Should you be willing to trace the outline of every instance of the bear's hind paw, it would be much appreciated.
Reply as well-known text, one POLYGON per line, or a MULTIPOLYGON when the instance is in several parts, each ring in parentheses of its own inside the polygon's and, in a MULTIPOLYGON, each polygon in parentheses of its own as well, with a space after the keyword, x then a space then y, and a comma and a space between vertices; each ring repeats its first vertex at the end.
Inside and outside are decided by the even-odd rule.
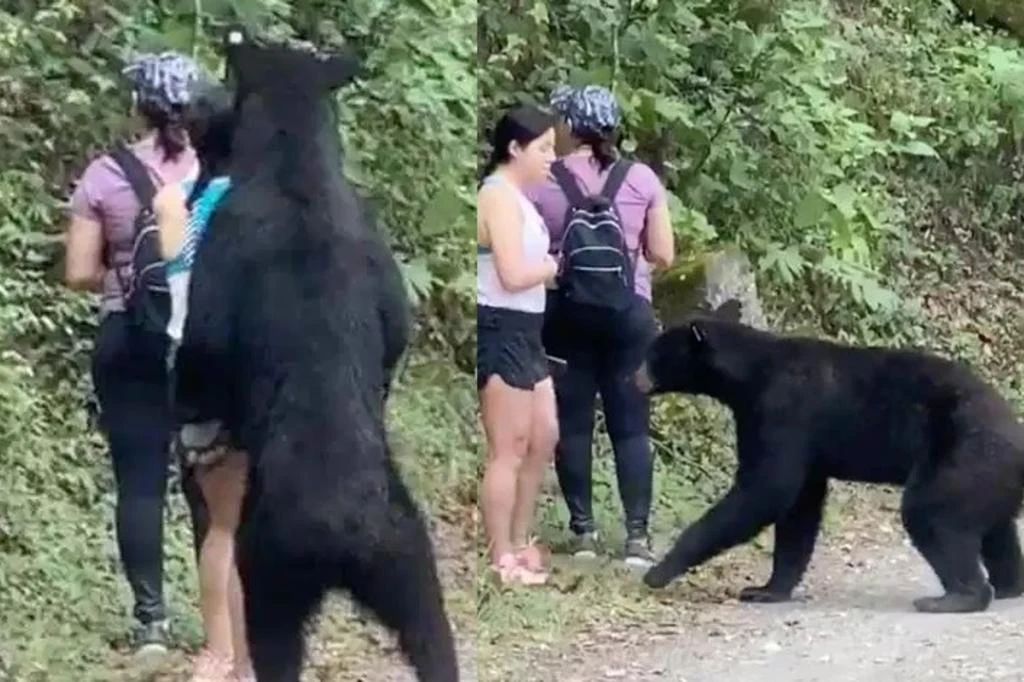
POLYGON ((942 614, 947 613, 968 613, 985 611, 989 606, 992 600, 993 594, 992 588, 986 585, 986 589, 979 593, 948 593, 940 597, 925 597, 914 600, 913 605, 916 610, 922 613, 942 614))
POLYGON ((741 590, 738 597, 739 601, 747 603, 780 603, 792 600, 792 592, 777 589, 766 586, 751 586, 741 590))

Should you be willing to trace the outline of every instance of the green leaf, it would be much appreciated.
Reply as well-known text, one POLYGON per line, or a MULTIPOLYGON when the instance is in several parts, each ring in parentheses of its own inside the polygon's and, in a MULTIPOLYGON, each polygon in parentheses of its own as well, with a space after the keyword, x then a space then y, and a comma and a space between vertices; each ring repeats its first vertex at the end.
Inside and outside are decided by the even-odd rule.
POLYGON ((914 156, 930 158, 939 158, 939 153, 932 147, 923 141, 915 140, 908 143, 896 146, 897 150, 910 155, 914 156))
POLYGON ((806 194, 796 208, 794 218, 794 224, 797 228, 802 229, 816 225, 822 218, 828 209, 829 204, 819 191, 815 189, 806 194))
POLYGON ((874 231, 883 231, 883 226, 871 210, 870 210, 862 203, 858 206, 860 215, 861 215, 868 226, 874 231))
POLYGON ((434 195, 425 208, 421 225, 421 232, 426 235, 437 235, 451 232, 458 218, 463 212, 465 207, 459 195, 449 187, 441 187, 434 195))
POLYGON ((856 214, 856 206, 857 194, 853 187, 845 183, 843 183, 833 188, 825 197, 827 201, 837 209, 844 219, 849 220, 856 214))
POLYGON ((759 263, 759 268, 763 271, 775 271, 785 283, 792 284, 808 265, 796 246, 790 246, 783 249, 772 245, 759 263))
POLYGON ((935 122, 935 118, 912 115, 899 111, 895 111, 891 114, 889 125, 890 129, 902 136, 914 134, 916 130, 925 128, 935 122))
POLYGON ((400 262, 400 268, 406 285, 407 295, 414 306, 418 306, 429 294, 434 283, 434 279, 426 259, 422 258, 415 258, 407 262, 400 262))
POLYGON ((734 157, 730 166, 729 176, 729 180, 731 184, 741 189, 748 190, 755 188, 755 184, 750 180, 747 174, 747 166, 743 159, 738 157, 734 157))
POLYGON ((664 96, 656 96, 654 100, 654 108, 658 115, 667 121, 682 124, 688 126, 692 125, 690 109, 678 101, 664 96))
POLYGON ((718 235, 716 229, 709 223, 705 214, 698 210, 686 206, 676 194, 668 192, 666 197, 674 231, 683 240, 697 244, 708 242, 715 239, 718 235))

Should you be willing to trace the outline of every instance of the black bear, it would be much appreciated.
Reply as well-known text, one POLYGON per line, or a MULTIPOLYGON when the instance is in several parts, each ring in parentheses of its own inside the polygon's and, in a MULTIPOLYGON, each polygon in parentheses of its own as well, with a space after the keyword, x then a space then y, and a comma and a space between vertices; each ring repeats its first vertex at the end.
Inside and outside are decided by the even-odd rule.
POLYGON ((788 600, 805 572, 818 534, 829 479, 904 486, 900 516, 911 539, 940 579, 945 595, 914 600, 916 610, 934 613, 984 611, 995 598, 1015 597, 1024 593, 1024 565, 1015 520, 1024 492, 1024 429, 1008 402, 965 365, 915 350, 851 347, 816 339, 778 336, 738 324, 739 303, 732 299, 714 312, 696 312, 655 340, 635 378, 649 395, 669 392, 707 395, 728 406, 735 417, 738 467, 733 486, 725 497, 682 533, 666 556, 643 576, 646 584, 656 588, 733 546, 748 541, 769 524, 775 524, 773 567, 767 585, 743 589, 742 601, 771 602, 788 600), (979 555, 987 570, 988 581, 980 570, 979 555))
POLYGON ((394 632, 407 659, 423 682, 456 682, 459 676, 454 644, 426 525, 390 457, 381 391, 406 344, 408 328, 402 283, 394 259, 341 170, 341 145, 332 103, 333 92, 354 78, 358 64, 345 54, 325 55, 287 45, 260 42, 235 27, 228 32, 227 61, 236 97, 230 173, 232 185, 211 218, 209 230, 198 248, 189 291, 189 311, 176 361, 176 403, 180 422, 221 420, 233 446, 250 453, 250 475, 238 538, 237 559, 245 596, 248 637, 259 682, 298 682, 304 658, 304 626, 317 611, 328 589, 343 589, 394 632))

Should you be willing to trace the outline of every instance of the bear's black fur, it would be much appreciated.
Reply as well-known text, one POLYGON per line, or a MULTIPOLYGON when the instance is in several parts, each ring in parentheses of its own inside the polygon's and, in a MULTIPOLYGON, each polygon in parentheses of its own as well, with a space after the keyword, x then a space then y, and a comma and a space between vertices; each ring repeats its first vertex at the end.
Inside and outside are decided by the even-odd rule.
POLYGON ((221 419, 237 447, 249 452, 251 467, 238 538, 237 559, 245 593, 248 637, 259 682, 298 682, 304 657, 304 628, 329 589, 344 589, 398 635, 400 647, 422 681, 458 681, 457 660, 426 525, 392 463, 385 427, 381 389, 406 344, 408 325, 401 277, 382 237, 366 221, 366 212, 341 172, 340 141, 330 103, 331 92, 353 78, 355 63, 345 56, 324 57, 289 47, 258 44, 238 29, 231 29, 227 56, 236 91, 236 116, 230 171, 233 185, 213 215, 207 235, 198 248, 190 288, 189 311, 176 364, 178 414, 191 421, 221 419))
POLYGON ((732 300, 713 313, 697 313, 656 339, 636 377, 639 386, 651 394, 671 392, 708 395, 729 407, 735 418, 739 465, 733 486, 724 498, 681 534, 670 552, 643 577, 650 587, 663 587, 685 571, 754 536, 767 525, 776 525, 772 575, 765 586, 747 588, 740 594, 744 601, 767 602, 788 600, 807 567, 819 529, 828 479, 903 485, 902 522, 914 544, 935 571, 946 595, 916 599, 913 605, 923 612, 964 612, 985 610, 993 599, 1024 594, 1024 565, 1015 522, 1024 489, 1024 430, 1009 403, 965 365, 913 350, 850 347, 815 339, 777 336, 738 324, 738 303, 732 300), (979 555, 987 570, 988 582, 980 569, 979 555))

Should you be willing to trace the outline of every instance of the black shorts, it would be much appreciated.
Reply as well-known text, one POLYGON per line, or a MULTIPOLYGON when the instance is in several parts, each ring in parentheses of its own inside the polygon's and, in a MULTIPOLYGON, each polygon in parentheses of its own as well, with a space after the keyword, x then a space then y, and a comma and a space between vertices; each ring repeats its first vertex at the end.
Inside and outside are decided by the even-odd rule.
POLYGON ((543 313, 531 313, 496 307, 477 305, 477 390, 482 390, 491 376, 496 374, 507 384, 518 389, 532 390, 536 384, 549 376, 548 362, 541 339, 544 317, 543 313))

